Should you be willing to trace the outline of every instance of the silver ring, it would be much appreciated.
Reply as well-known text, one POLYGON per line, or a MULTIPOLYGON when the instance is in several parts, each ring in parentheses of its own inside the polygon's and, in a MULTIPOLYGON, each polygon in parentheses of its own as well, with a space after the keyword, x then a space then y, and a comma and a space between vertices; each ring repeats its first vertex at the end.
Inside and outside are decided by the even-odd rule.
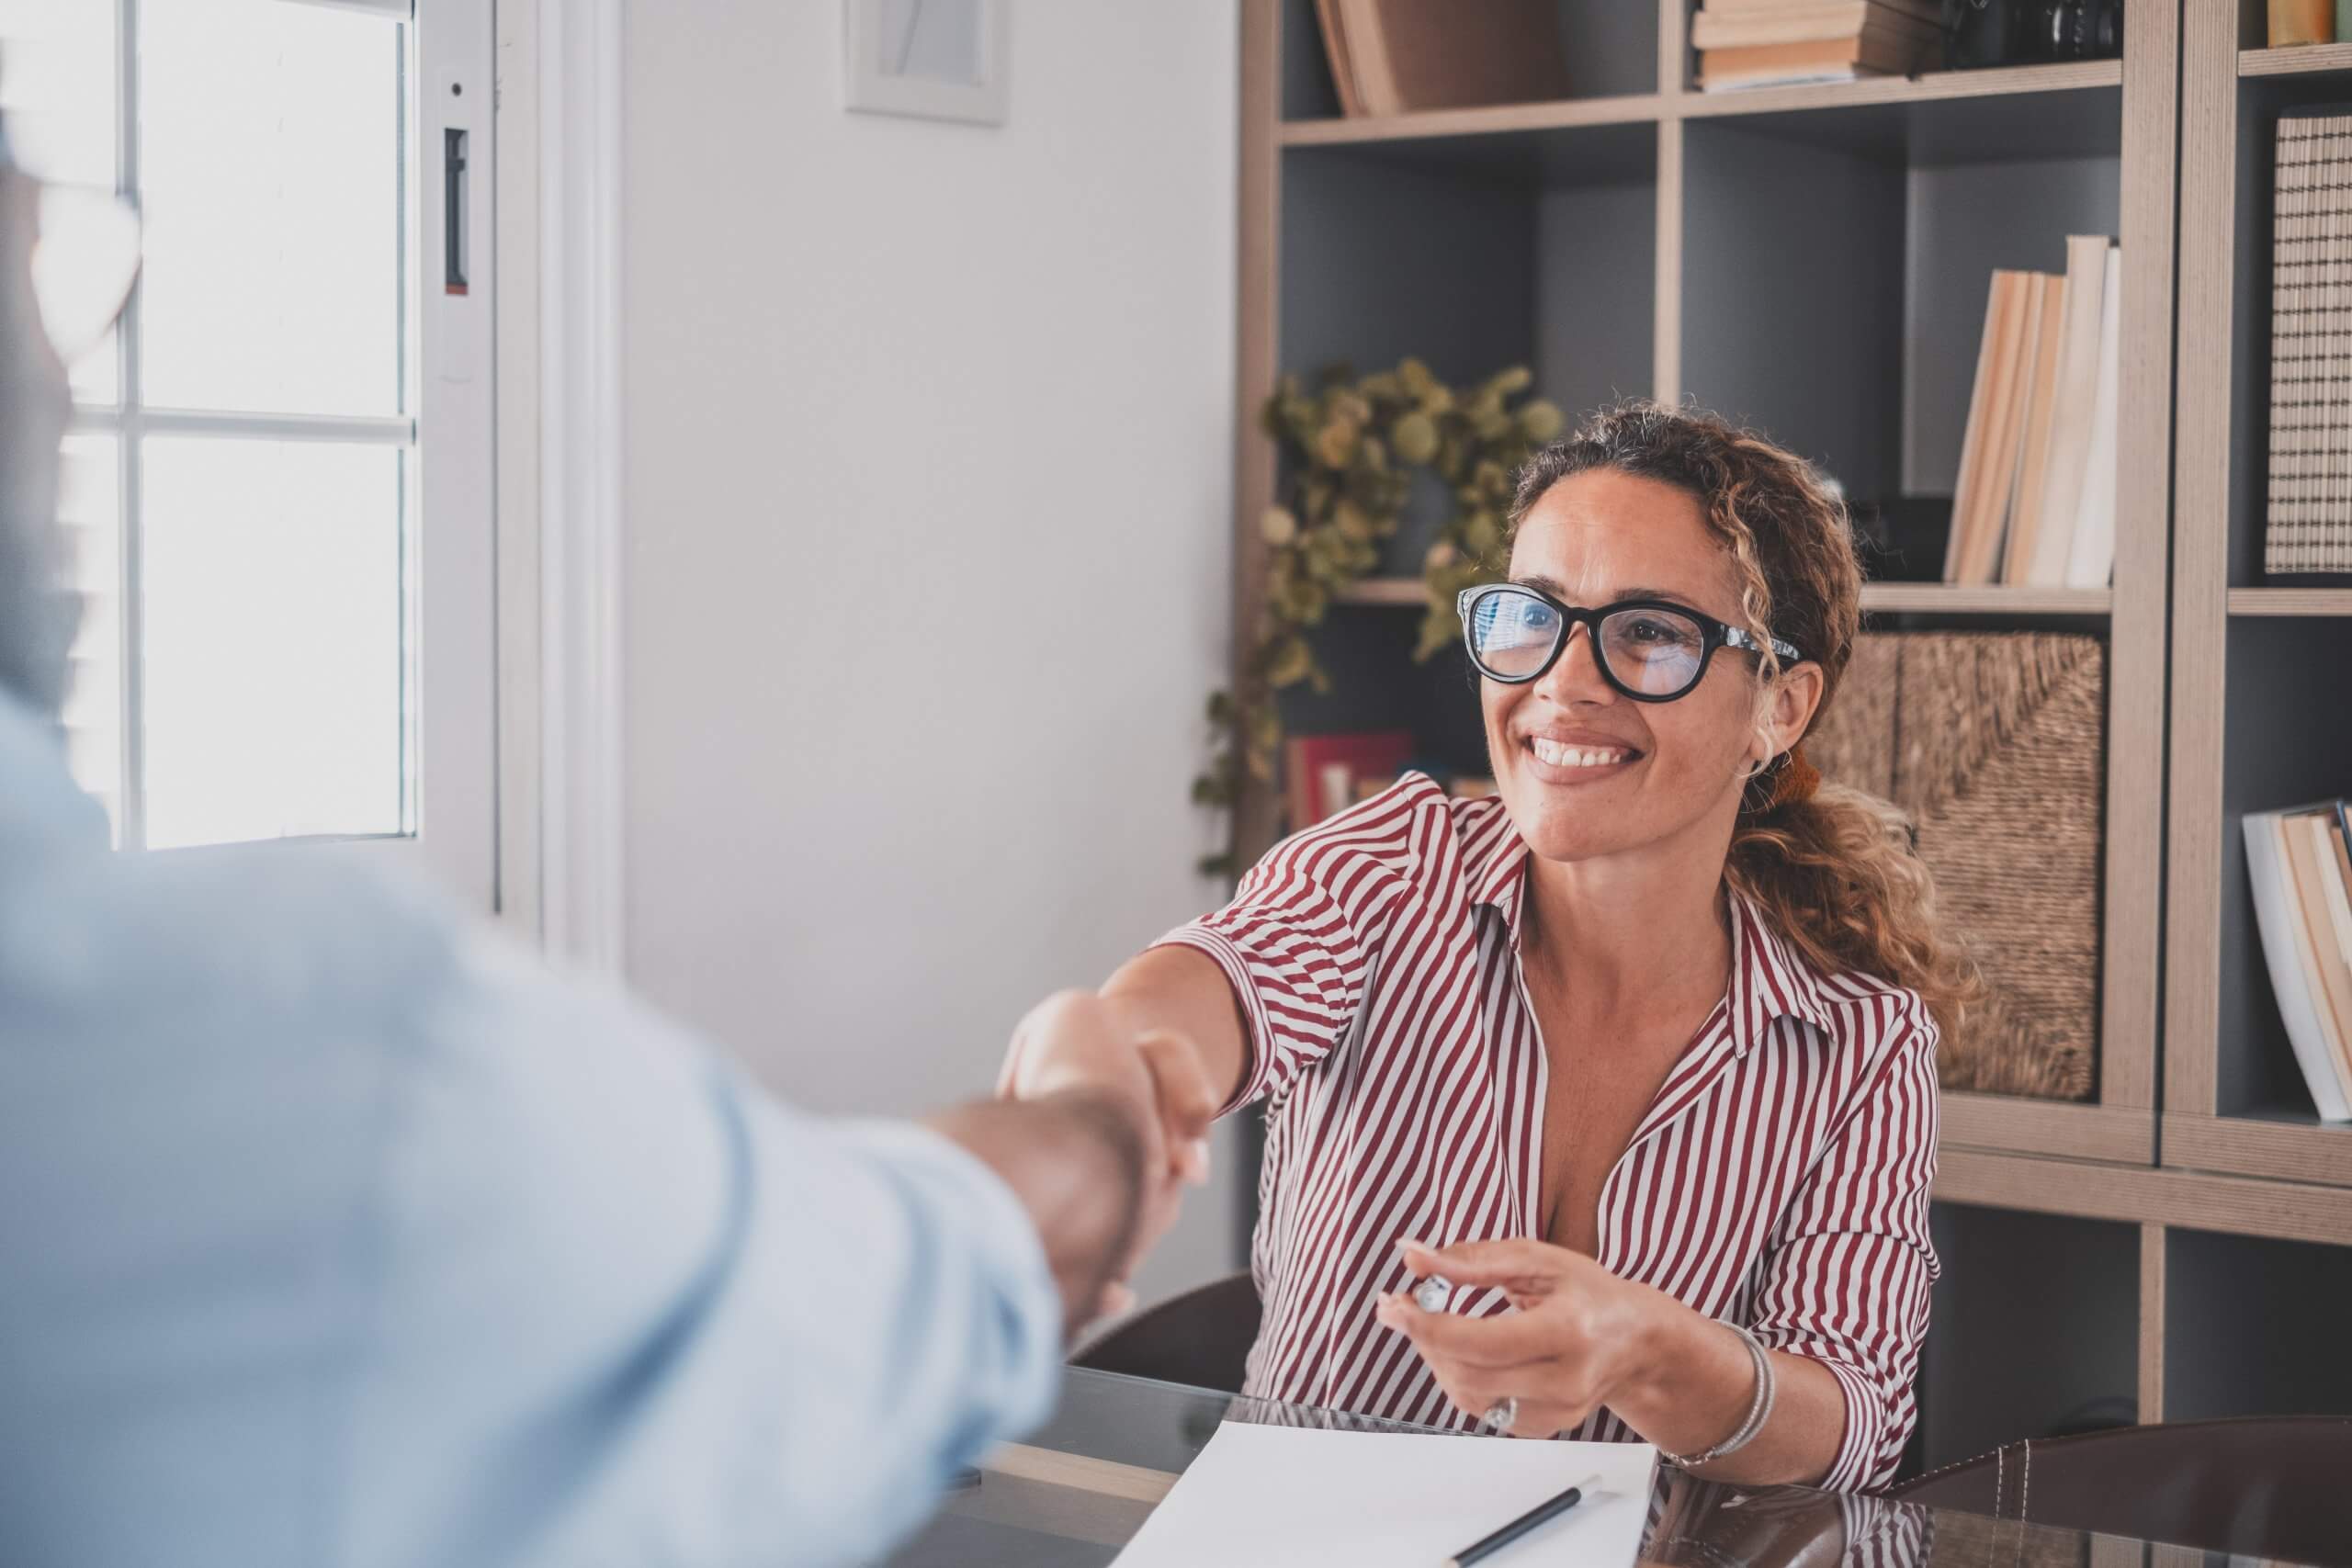
POLYGON ((1515 1425, 1518 1417, 1519 1403, 1515 1396, 1507 1396, 1489 1407, 1482 1420, 1482 1428, 1493 1435, 1507 1435, 1515 1425))

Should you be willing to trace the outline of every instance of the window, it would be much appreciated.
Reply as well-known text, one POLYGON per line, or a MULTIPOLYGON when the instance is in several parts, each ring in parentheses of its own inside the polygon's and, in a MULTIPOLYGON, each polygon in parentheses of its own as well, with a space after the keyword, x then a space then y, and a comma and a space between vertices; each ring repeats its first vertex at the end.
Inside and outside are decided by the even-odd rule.
POLYGON ((487 890, 492 855, 488 204, 488 0, 0 0, 0 107, 20 161, 51 183, 113 187, 138 209, 144 237, 141 278, 112 338, 76 363, 63 502, 86 602, 66 728, 75 776, 107 807, 126 849, 322 836, 428 844, 427 860, 464 886, 487 890))

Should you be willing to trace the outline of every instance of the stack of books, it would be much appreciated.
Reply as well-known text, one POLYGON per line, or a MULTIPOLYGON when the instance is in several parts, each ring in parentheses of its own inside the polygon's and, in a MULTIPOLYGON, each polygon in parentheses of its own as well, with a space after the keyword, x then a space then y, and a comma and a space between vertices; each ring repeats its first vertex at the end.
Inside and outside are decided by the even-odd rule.
POLYGON ((2242 823, 2261 940, 2281 1019, 2321 1119, 2333 1122, 2352 1121, 2352 807, 2342 799, 2279 811, 2248 814, 2242 823))
POLYGON ((1867 75, 1907 75, 1926 67, 1939 48, 1939 0, 1708 0, 1692 19, 1691 42, 1700 52, 1699 83, 1702 90, 1713 91, 1804 83, 1853 80, 1867 75))
POLYGON ((2096 589, 2109 583, 2114 558, 2120 355, 2120 252, 2108 236, 2070 236, 2064 276, 2002 270, 1993 276, 1962 449, 1943 576, 1946 582, 2096 589))

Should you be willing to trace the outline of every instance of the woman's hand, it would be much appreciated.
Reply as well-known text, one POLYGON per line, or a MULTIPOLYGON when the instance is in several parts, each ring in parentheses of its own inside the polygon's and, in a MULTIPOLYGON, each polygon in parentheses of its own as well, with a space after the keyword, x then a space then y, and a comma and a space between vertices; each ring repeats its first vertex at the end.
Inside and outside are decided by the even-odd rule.
POLYGON ((1109 1094, 1129 1106, 1144 1133, 1146 1185, 1136 1234, 1100 1309, 1106 1315, 1125 1311, 1134 1303, 1127 1281, 1135 1267, 1172 1224, 1180 1206, 1182 1185, 1204 1183, 1208 1175, 1207 1131, 1219 1103, 1190 1039, 1170 1030, 1137 1031, 1122 1023, 1115 1009, 1094 993, 1072 990, 1053 995, 1029 1013, 1015 1030, 1000 1077, 997 1095, 1007 1100, 1036 1100, 1076 1088, 1109 1094))
POLYGON ((1531 1240, 1477 1241, 1435 1250, 1409 1241, 1398 1245, 1414 1276, 1442 1275, 1457 1289, 1485 1287, 1501 1290, 1516 1311, 1484 1318, 1424 1311, 1407 1294, 1383 1296, 1375 1309, 1380 1322, 1408 1336, 1453 1404, 1478 1419, 1507 1400, 1517 1401, 1510 1436, 1548 1438, 1577 1426, 1602 1404, 1616 1405, 1650 1377, 1653 1331, 1667 1312, 1690 1312, 1653 1289, 1622 1280, 1582 1253, 1531 1240))

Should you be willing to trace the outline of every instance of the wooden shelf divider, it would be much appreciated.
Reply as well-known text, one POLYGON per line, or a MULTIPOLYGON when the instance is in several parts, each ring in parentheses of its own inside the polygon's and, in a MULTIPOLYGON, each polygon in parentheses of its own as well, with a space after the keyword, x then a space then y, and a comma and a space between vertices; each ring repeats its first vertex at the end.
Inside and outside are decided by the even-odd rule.
POLYGON ((2229 589, 2227 599, 2228 614, 2233 616, 2352 616, 2352 588, 2256 587, 2229 589))
POLYGON ((1937 583, 1873 582, 1863 585, 1861 604, 1866 612, 2006 615, 2105 615, 2112 610, 2114 595, 2110 589, 2043 588, 2008 585, 1970 586, 1937 583))
POLYGON ((2352 43, 2332 43, 2287 48, 2262 48, 2241 50, 2237 55, 2237 73, 2244 78, 2346 72, 2352 72, 2352 43))

